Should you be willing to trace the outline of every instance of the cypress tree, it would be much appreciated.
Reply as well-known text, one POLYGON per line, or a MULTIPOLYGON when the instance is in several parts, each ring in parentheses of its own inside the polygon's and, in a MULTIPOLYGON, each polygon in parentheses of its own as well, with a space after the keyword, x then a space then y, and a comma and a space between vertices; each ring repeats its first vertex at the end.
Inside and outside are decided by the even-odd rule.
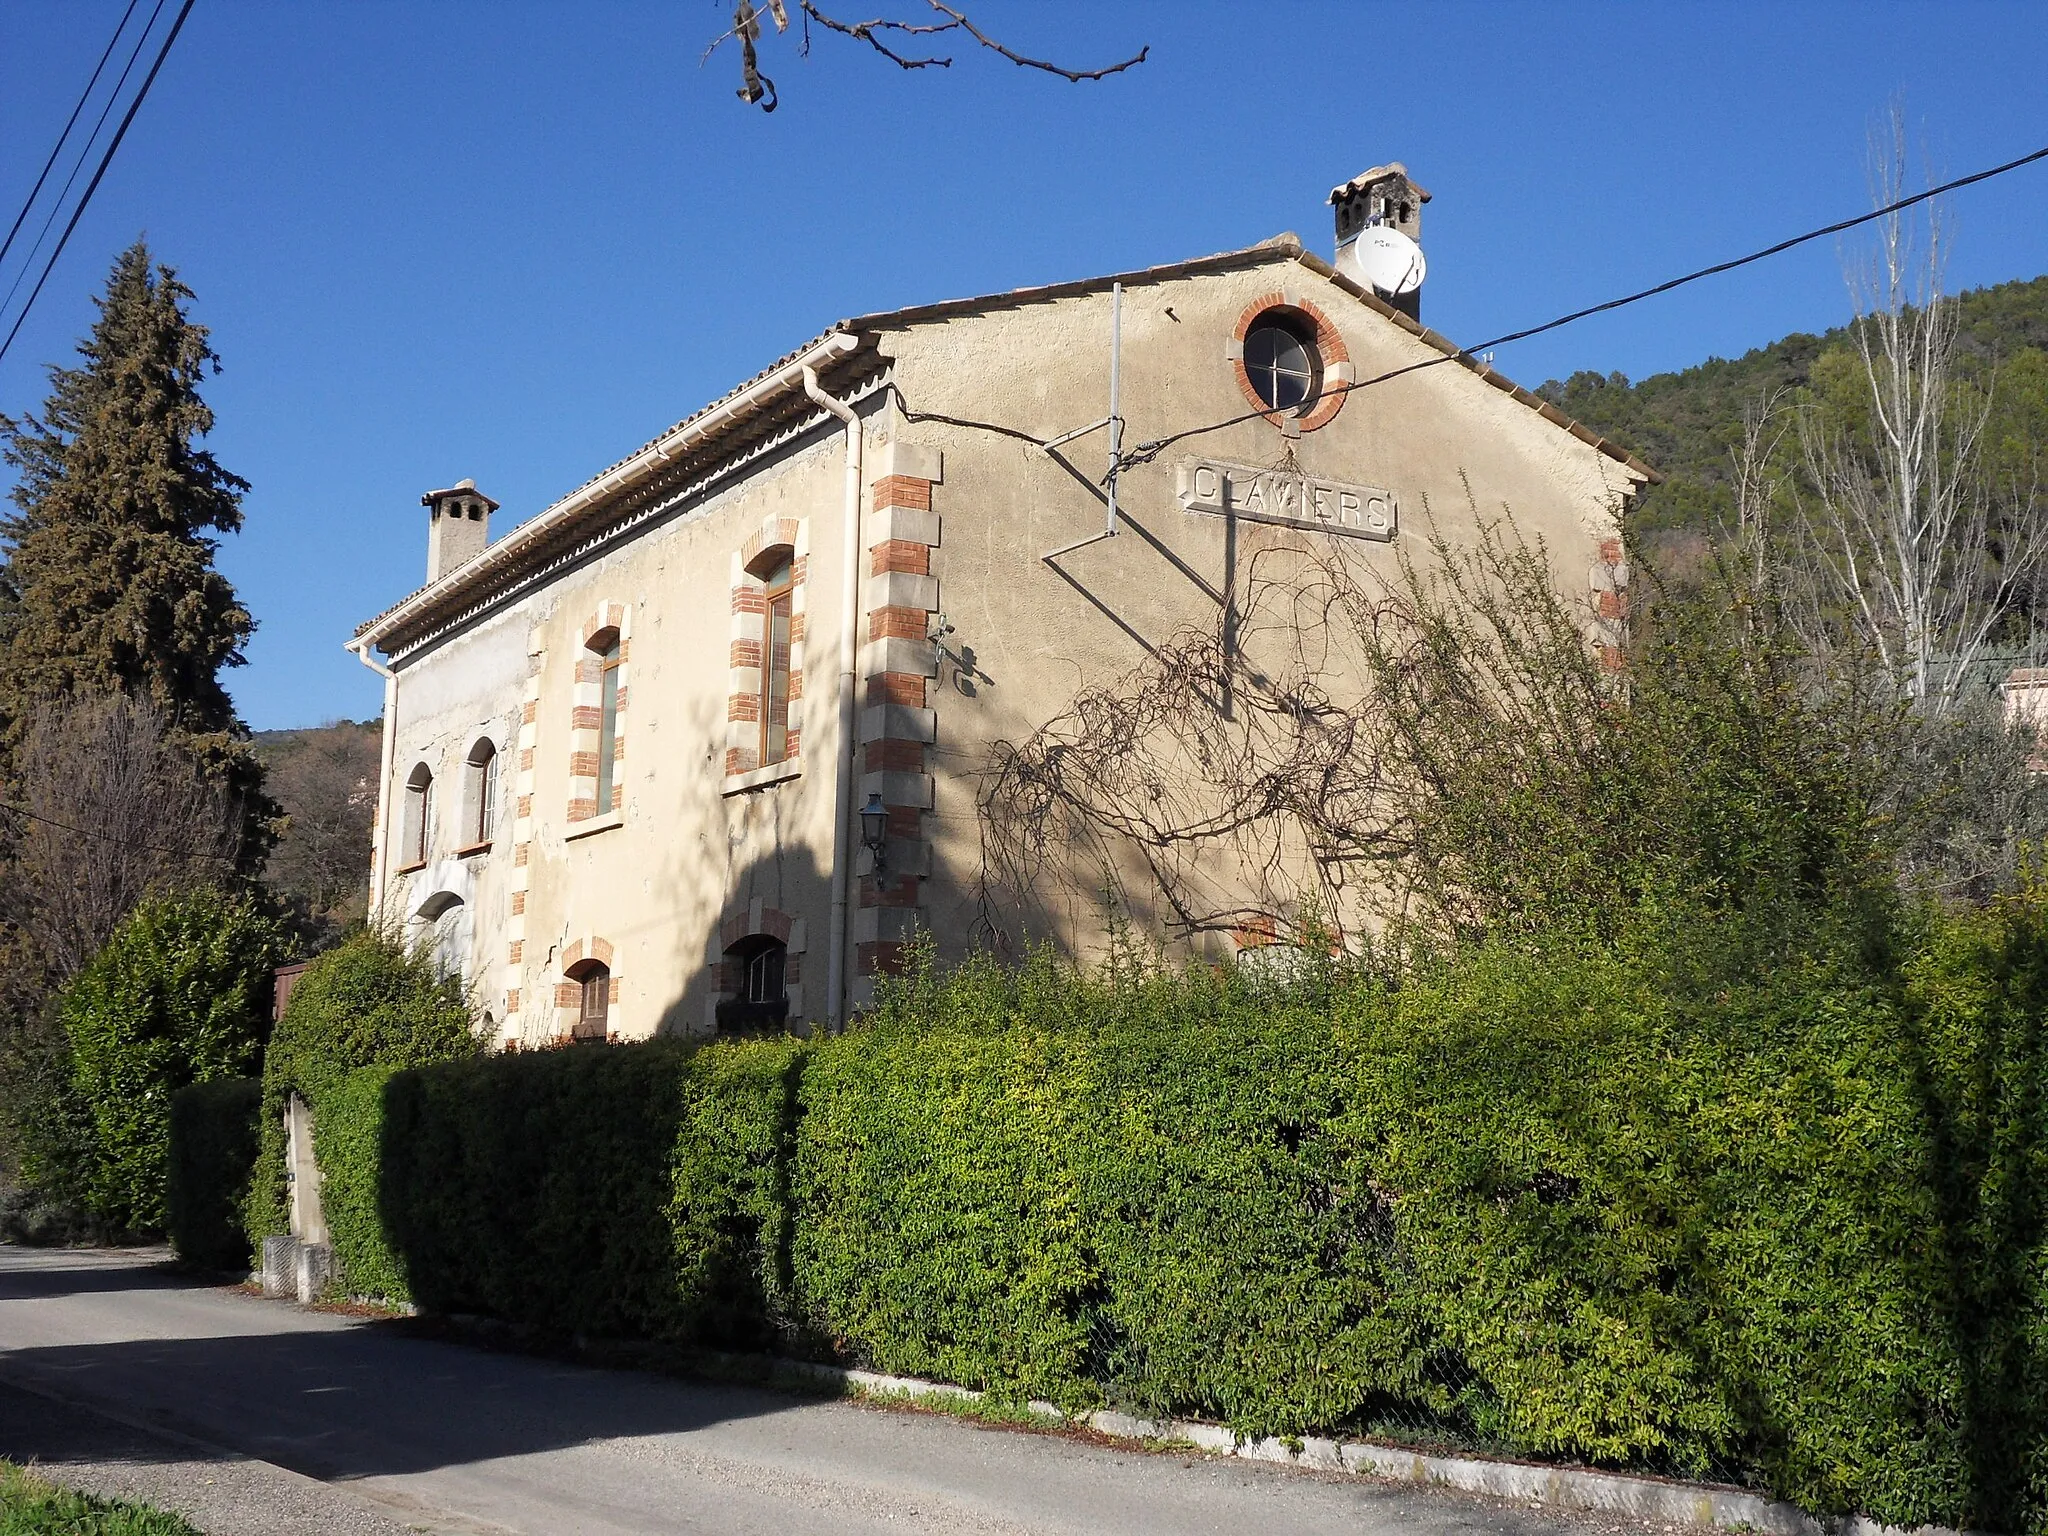
POLYGON ((40 417, 0 418, 0 452, 19 472, 14 515, 0 519, 0 538, 7 546, 0 608, 0 708, 16 721, 33 700, 115 690, 148 696, 215 755, 246 734, 218 677, 222 667, 239 665, 254 622, 214 563, 217 541, 207 535, 238 531, 246 483, 196 444, 215 424, 198 384, 218 363, 205 330, 185 312, 192 293, 138 241, 119 257, 98 305, 100 318, 79 348, 83 367, 49 369, 53 388, 40 417))

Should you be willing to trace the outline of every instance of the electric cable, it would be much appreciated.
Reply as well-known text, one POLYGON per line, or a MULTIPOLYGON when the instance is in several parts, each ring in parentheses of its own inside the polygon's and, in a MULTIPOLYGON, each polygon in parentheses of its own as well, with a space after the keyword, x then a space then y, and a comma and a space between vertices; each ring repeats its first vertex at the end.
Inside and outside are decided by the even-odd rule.
POLYGON ((0 362, 5 358, 50 274, 82 217, 106 171, 142 105, 193 7, 195 0, 184 0, 179 13, 94 173, 40 277, 4 342, 0 342, 0 362))
POLYGON ((235 861, 225 855, 177 849, 77 826, 43 815, 7 801, 0 801, 0 812, 15 815, 74 834, 125 847, 164 854, 169 857, 224 863, 232 867, 235 861))
POLYGON ((136 40, 124 67, 86 140, 82 143, 70 172, 47 213, 34 243, 0 303, 0 317, 8 312, 58 218, 64 211, 71 192, 115 106, 121 101, 126 84, 162 11, 165 0, 158 1, 136 40))
MULTIPOLYGON (((1555 330, 1591 316, 1623 308, 1705 278, 1731 271, 1782 253, 1806 243, 1878 220, 1942 195, 2048 159, 2048 145, 2006 162, 1929 188, 1853 217, 1813 229, 1740 257, 1714 264, 1621 297, 1592 305, 1539 324, 1377 375, 1323 391, 1324 395, 1344 395, 1448 362, 1480 363, 1477 354, 1555 330)), ((1120 456, 1114 472, 1153 460, 1164 449, 1189 438, 1279 414, 1273 410, 1258 410, 1142 443, 1120 456)))
POLYGON ((5 259, 24 222, 32 209, 79 117, 94 91, 107 63, 125 31, 140 0, 129 0, 128 6, 100 58, 41 172, 4 240, 0 240, 0 266, 4 266, 5 259))

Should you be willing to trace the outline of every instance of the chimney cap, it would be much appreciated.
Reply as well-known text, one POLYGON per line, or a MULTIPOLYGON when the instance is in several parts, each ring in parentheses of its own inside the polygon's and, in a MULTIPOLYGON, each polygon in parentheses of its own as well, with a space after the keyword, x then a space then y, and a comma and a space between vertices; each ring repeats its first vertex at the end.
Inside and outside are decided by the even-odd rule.
POLYGON ((500 504, 477 490, 473 478, 465 477, 452 487, 430 491, 421 497, 421 506, 432 507, 444 500, 460 496, 472 497, 483 502, 489 511, 497 511, 500 504))
POLYGON ((1332 190, 1327 201, 1333 204, 1374 184, 1398 177, 1408 183, 1425 203, 1432 199, 1432 194, 1411 178, 1404 164, 1397 161, 1370 168, 1332 190))

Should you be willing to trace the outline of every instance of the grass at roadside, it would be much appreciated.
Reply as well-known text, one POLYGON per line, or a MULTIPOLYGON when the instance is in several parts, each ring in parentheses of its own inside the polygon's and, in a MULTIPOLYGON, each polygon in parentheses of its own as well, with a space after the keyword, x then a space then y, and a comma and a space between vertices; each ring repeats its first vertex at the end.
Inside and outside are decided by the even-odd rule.
POLYGON ((123 1501, 106 1500, 57 1487, 28 1470, 0 1460, 0 1536, 202 1536, 194 1527, 175 1515, 123 1501))

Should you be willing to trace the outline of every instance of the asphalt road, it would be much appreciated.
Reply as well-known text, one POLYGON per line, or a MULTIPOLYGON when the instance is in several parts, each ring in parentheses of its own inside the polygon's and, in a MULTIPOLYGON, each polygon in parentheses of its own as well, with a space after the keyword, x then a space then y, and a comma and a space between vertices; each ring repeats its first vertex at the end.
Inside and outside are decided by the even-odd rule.
POLYGON ((307 1311, 180 1278, 153 1252, 0 1249, 0 1456, 38 1459, 55 1479, 160 1500, 222 1536, 271 1531, 321 1536, 381 1536, 396 1530, 577 1536, 696 1532, 855 1536, 859 1533, 1197 1533, 1569 1536, 1645 1529, 1592 1522, 1455 1495, 1221 1459, 1118 1451, 1069 1438, 1002 1431, 930 1415, 626 1372, 602 1371, 421 1339, 390 1325, 307 1311))

